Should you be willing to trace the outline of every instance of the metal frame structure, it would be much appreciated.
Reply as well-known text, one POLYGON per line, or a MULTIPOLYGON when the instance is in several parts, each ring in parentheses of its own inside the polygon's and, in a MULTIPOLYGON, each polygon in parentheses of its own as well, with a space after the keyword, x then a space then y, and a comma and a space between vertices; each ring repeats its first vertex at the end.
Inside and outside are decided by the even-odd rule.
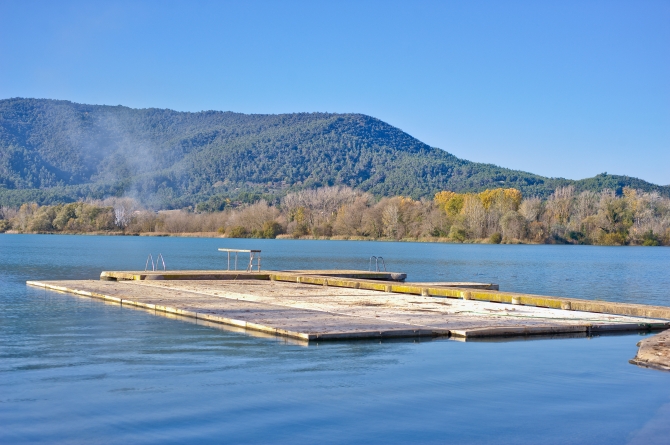
POLYGON ((235 254, 234 261, 234 268, 233 270, 237 270, 238 257, 238 253, 249 253, 250 255, 249 262, 246 269, 246 272, 252 272, 255 266, 260 273, 261 267, 261 250, 232 249, 226 248, 219 248, 218 251, 227 252, 228 260, 228 269, 226 270, 231 270, 231 252, 235 254), (254 260, 258 263, 254 266, 254 260))
POLYGON ((371 256, 370 259, 369 267, 369 271, 372 271, 372 261, 374 258, 375 262, 375 266, 376 272, 380 272, 379 263, 380 259, 384 270, 384 272, 386 272, 386 268, 385 263, 383 257, 379 256, 371 256))

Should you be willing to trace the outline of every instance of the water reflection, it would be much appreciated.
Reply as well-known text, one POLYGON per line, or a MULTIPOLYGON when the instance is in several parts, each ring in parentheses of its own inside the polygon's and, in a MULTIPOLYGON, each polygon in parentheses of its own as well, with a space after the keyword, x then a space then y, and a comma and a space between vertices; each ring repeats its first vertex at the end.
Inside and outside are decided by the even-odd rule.
POLYGON ((170 269, 201 269, 224 268, 225 257, 215 249, 221 247, 262 249, 263 253, 263 267, 269 269, 354 268, 368 270, 370 255, 383 256, 389 269, 407 272, 409 281, 494 281, 504 289, 530 293, 664 305, 670 305, 670 248, 575 246, 461 245, 456 244, 280 240, 129 237, 107 237, 52 235, 0 235, 0 251, 7 252, 0 261, 0 269, 5 279, 20 281, 30 279, 97 278, 102 269, 131 270, 143 269, 148 253, 162 253, 170 269))

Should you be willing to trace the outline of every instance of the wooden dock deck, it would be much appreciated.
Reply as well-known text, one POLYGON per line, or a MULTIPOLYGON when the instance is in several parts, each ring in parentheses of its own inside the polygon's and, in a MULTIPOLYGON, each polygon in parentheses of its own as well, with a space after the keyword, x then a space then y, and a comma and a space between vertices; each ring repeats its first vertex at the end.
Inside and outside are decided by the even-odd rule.
POLYGON ((670 325, 670 308, 569 299, 502 292, 490 283, 400 283, 385 277, 373 280, 366 272, 348 271, 327 275, 322 271, 271 271, 260 273, 237 273, 226 275, 218 271, 216 279, 208 279, 213 271, 173 271, 154 274, 154 280, 150 274, 130 272, 103 272, 104 277, 116 280, 30 281, 29 285, 101 299, 119 304, 143 308, 159 313, 166 313, 307 341, 371 338, 450 336, 464 338, 572 333, 584 334, 613 331, 667 329, 670 325), (583 310, 584 306, 597 310, 583 310))
POLYGON ((643 340, 638 343, 639 348, 638 352, 634 358, 630 360, 630 363, 640 366, 667 371, 670 371, 670 329, 643 340))

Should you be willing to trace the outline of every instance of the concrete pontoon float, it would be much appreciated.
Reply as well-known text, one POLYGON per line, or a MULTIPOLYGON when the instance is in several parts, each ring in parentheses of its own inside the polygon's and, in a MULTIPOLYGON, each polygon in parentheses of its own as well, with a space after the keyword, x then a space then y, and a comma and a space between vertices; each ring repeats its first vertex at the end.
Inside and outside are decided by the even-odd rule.
MULTIPOLYGON (((373 338, 377 339, 407 337, 444 337, 471 339, 561 334, 583 336, 614 332, 664 330, 670 328, 670 307, 655 306, 537 295, 502 291, 493 283, 445 282, 405 282, 406 274, 397 272, 345 270, 261 270, 260 251, 221 249, 228 253, 250 253, 250 260, 245 270, 201 270, 103 271, 98 280, 50 281, 27 281, 29 285, 149 310, 156 314, 169 314, 241 330, 285 337, 305 342, 373 338)), ((660 368, 665 365, 652 363, 648 353, 636 363, 660 368)))

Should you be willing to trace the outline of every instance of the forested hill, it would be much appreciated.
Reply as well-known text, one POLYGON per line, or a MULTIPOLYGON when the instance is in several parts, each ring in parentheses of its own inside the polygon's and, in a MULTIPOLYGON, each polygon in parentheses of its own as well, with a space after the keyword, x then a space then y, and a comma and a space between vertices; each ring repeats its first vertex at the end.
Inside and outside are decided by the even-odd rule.
POLYGON ((159 109, 133 109, 121 106, 82 105, 66 101, 15 98, 0 101, 0 205, 14 205, 30 201, 42 203, 125 195, 134 196, 155 207, 182 207, 203 201, 214 195, 233 197, 246 192, 278 196, 295 189, 342 184, 368 191, 378 196, 401 195, 415 197, 430 197, 439 190, 476 191, 498 187, 516 187, 525 195, 547 195, 558 186, 572 184, 579 190, 619 189, 629 186, 670 196, 670 187, 657 186, 635 178, 605 175, 580 181, 550 178, 460 159, 438 148, 432 148, 391 125, 369 116, 358 114, 303 113, 276 115, 252 115, 213 111, 193 113, 159 109))

